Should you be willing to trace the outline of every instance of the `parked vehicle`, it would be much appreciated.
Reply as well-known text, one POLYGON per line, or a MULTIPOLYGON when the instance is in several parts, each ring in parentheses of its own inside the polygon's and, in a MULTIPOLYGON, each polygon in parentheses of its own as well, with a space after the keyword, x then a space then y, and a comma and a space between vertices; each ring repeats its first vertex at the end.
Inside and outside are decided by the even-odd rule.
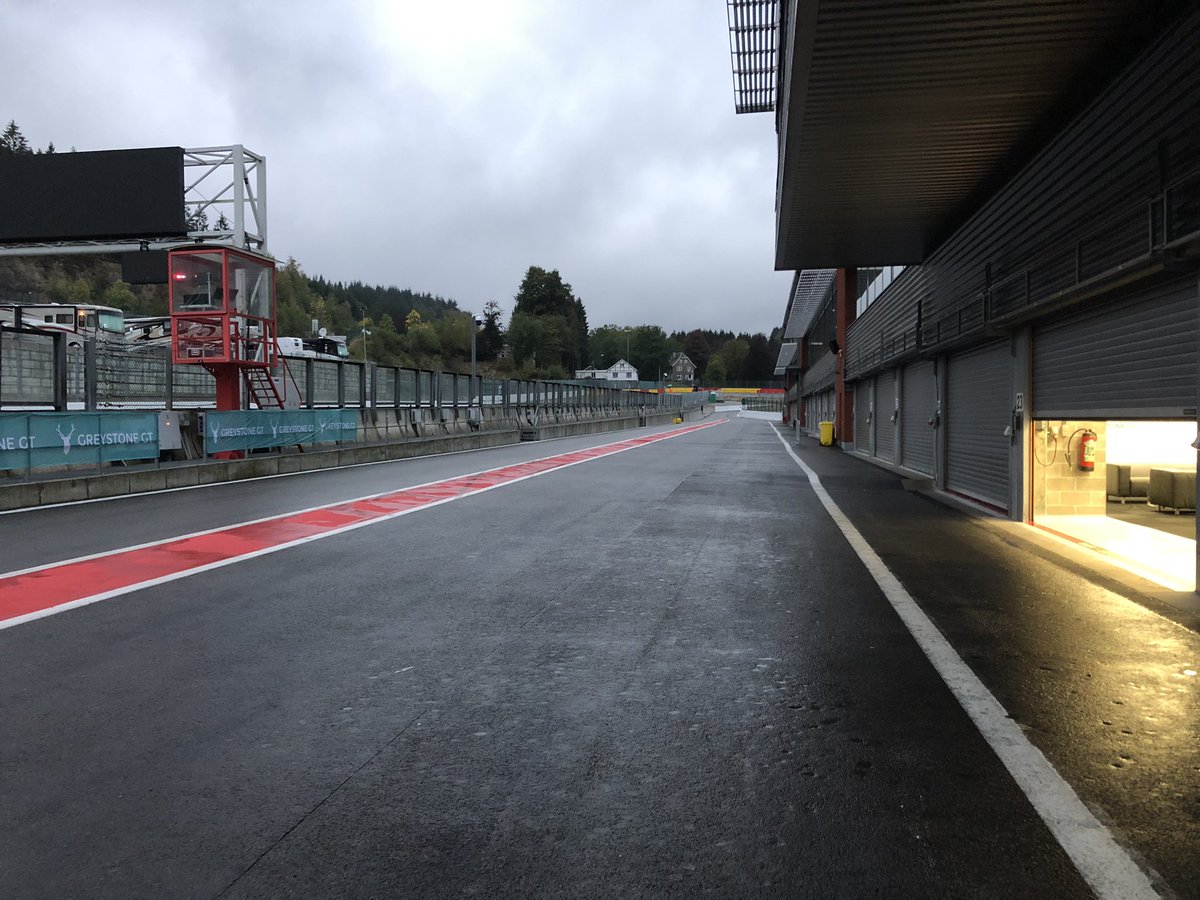
POLYGON ((167 316, 148 316, 146 317, 126 317, 125 322, 125 332, 127 340, 131 341, 151 343, 169 343, 171 331, 171 318, 167 316))
POLYGON ((280 354, 286 357, 297 358, 309 358, 331 360, 343 360, 348 358, 348 351, 345 343, 328 336, 321 336, 309 338, 289 337, 281 337, 277 338, 280 354))
POLYGON ((39 304, 11 304, 0 306, 0 322, 47 332, 58 332, 76 336, 68 339, 68 347, 80 348, 84 340, 125 341, 125 325, 123 311, 112 307, 88 304, 43 303, 39 304))

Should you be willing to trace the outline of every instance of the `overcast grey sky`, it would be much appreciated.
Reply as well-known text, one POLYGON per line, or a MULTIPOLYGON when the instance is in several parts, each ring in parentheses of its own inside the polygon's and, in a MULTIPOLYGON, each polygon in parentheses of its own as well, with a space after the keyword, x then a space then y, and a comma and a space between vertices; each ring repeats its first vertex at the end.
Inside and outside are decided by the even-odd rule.
POLYGON ((14 118, 33 146, 85 150, 174 145, 197 147, 240 143, 268 158, 270 252, 282 259, 293 255, 309 274, 407 287, 451 298, 471 310, 494 298, 509 312, 522 275, 531 264, 559 270, 585 304, 592 327, 608 323, 766 331, 782 322, 790 274, 772 271, 775 146, 772 115, 735 116, 724 0, 505 0, 209 3, 0 0, 0 57, 5 60, 4 122, 14 118))

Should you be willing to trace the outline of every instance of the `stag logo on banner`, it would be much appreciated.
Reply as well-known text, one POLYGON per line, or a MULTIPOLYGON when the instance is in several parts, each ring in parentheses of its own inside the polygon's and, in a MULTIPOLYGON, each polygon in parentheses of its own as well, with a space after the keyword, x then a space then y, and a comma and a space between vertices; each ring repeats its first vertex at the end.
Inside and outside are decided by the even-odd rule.
POLYGON ((212 440, 215 445, 219 440, 219 426, 216 422, 211 424, 212 440))
POLYGON ((75 425, 72 425, 70 431, 64 435, 61 430, 61 427, 56 425, 55 429, 59 437, 63 443, 63 455, 65 456, 69 455, 71 448, 71 439, 74 434, 76 429, 75 425))

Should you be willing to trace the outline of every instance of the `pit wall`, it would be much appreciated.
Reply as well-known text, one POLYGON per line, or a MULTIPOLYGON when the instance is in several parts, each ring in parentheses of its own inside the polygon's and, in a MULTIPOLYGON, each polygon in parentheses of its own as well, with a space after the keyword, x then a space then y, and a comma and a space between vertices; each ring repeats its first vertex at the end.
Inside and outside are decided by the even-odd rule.
MULTIPOLYGON (((200 459, 156 468, 105 471, 0 485, 0 511, 202 485, 509 445, 518 443, 530 423, 520 415, 503 415, 503 410, 485 410, 478 428, 472 427, 467 410, 417 410, 417 421, 405 410, 363 410, 360 415, 359 440, 373 443, 308 447, 301 453, 294 449, 233 460, 200 459)), ((569 412, 558 414, 542 411, 539 416, 539 439, 574 436, 669 424, 681 414, 684 421, 695 421, 712 413, 711 404, 677 412, 641 416, 597 411, 592 419, 569 412)), ((196 416, 191 416, 191 427, 195 428, 196 416)))
POLYGON ((1105 515, 1107 498, 1105 467, 1107 459, 1106 421, 1085 420, 1036 420, 1033 430, 1033 451, 1031 461, 1034 517, 1068 515, 1105 515), (1091 430, 1097 437, 1094 471, 1089 472, 1079 471, 1077 464, 1082 430, 1091 430))

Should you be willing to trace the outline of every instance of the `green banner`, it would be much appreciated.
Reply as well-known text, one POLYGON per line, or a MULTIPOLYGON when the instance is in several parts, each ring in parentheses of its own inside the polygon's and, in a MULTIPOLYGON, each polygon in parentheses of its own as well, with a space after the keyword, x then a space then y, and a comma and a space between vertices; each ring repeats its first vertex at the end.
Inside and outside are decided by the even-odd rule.
POLYGON ((156 413, 104 412, 87 413, 0 413, 0 469, 27 469, 78 464, 98 464, 122 460, 155 459, 159 456, 158 417, 156 413))
POLYGON ((205 454, 210 455, 220 452, 260 449, 356 439, 358 426, 358 411, 351 409, 330 409, 326 410, 265 410, 208 412, 204 414, 205 454))

